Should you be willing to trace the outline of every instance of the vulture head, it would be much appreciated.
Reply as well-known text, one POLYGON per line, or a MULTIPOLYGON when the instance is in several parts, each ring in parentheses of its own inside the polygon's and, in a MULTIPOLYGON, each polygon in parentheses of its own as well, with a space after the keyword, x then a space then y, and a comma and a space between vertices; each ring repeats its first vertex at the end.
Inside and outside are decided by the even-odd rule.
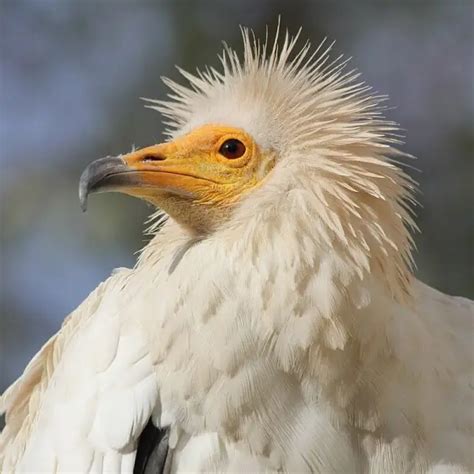
POLYGON ((288 235, 287 245, 308 246, 310 241, 319 254, 334 252, 341 261, 341 279, 345 271, 363 278, 366 273, 381 274, 394 298, 404 299, 409 292, 412 242, 409 230, 414 225, 410 215, 415 184, 398 165, 397 126, 382 116, 384 96, 372 95, 369 87, 359 80, 359 72, 347 69, 347 60, 329 57, 331 48, 323 43, 314 51, 308 42, 299 47, 299 33, 294 37, 277 33, 274 40, 258 41, 250 30, 243 29, 243 58, 227 46, 220 57, 221 69, 207 68, 194 75, 179 69, 188 84, 182 85, 165 78, 165 83, 171 90, 167 100, 149 100, 149 107, 158 111, 166 118, 168 140, 163 143, 146 147, 118 157, 106 157, 93 162, 85 169, 80 181, 80 200, 85 210, 87 195, 94 192, 116 191, 142 198, 166 213, 190 235, 207 238, 232 229, 234 239, 247 239, 248 245, 258 245, 271 232, 288 235))

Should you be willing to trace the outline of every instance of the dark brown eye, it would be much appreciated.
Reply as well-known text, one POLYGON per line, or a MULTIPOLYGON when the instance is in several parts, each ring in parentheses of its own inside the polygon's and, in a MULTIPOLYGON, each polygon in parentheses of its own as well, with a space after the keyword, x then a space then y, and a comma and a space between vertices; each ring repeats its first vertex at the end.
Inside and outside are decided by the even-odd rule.
POLYGON ((219 150, 220 154, 229 159, 235 159, 243 156, 246 150, 245 145, 240 141, 236 139, 227 139, 221 146, 219 150))

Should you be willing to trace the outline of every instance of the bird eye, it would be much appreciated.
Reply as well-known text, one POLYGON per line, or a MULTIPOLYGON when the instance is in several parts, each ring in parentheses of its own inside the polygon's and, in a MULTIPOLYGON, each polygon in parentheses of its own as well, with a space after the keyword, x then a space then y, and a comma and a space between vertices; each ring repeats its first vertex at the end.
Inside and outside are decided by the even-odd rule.
POLYGON ((227 139, 221 146, 219 150, 220 154, 229 159, 236 159, 244 155, 246 148, 244 144, 240 141, 236 139, 227 139))

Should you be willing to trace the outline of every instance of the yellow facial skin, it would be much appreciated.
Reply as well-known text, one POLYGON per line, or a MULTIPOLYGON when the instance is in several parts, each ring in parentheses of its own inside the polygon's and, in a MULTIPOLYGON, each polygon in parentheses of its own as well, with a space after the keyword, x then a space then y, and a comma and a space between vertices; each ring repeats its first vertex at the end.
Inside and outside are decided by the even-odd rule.
MULTIPOLYGON (((198 203, 225 206, 233 203, 247 191, 258 185, 268 170, 268 166, 262 168, 263 157, 259 148, 248 134, 239 129, 216 125, 205 125, 174 141, 145 148, 122 157, 128 166, 141 174, 144 182, 155 187, 159 193, 170 192, 187 197, 198 203), (240 158, 230 159, 219 153, 222 144, 230 139, 237 139, 245 145, 245 152, 240 158)), ((149 198, 148 192, 144 195, 138 190, 137 195, 149 198)))
MULTIPOLYGON (((109 190, 123 192, 146 200, 160 207, 182 224, 199 231, 212 228, 224 217, 239 199, 260 184, 274 166, 274 156, 272 152, 263 153, 251 136, 241 129, 226 126, 209 124, 200 127, 173 141, 145 148, 121 157, 122 163, 116 173, 107 169, 108 174, 104 173, 94 182, 94 187, 88 186, 86 194, 91 190, 98 192, 109 190), (222 154, 222 145, 232 139, 242 143, 244 152, 241 156, 228 158, 222 154), (101 187, 102 181, 108 184, 101 187)), ((86 172, 88 181, 95 178, 86 172)))

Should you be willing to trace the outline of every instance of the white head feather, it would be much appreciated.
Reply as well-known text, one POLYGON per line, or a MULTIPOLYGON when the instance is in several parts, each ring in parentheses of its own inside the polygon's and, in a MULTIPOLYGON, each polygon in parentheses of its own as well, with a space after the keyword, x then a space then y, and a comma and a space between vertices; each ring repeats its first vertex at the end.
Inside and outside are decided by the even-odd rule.
POLYGON ((261 148, 275 150, 278 164, 263 185, 244 199, 227 227, 242 222, 247 229, 261 229, 265 221, 276 219, 291 222, 298 230, 298 238, 308 235, 324 251, 336 250, 345 266, 361 278, 367 273, 382 274, 391 293, 399 301, 409 294, 413 242, 408 228, 417 228, 410 216, 415 184, 393 159, 405 155, 393 146, 399 143, 396 124, 383 118, 381 103, 386 97, 369 94, 370 88, 358 80, 359 74, 355 70, 345 71, 348 60, 330 59, 331 45, 324 50, 324 41, 313 53, 308 42, 298 51, 296 47, 300 33, 293 37, 286 32, 281 47, 278 29, 273 43, 260 43, 251 31, 244 28, 242 32, 244 51, 242 60, 226 45, 221 57, 222 72, 210 67, 194 75, 178 69, 190 84, 185 87, 165 77, 164 81, 172 91, 167 101, 152 100, 149 107, 157 110, 167 117, 167 134, 172 138, 186 133, 198 126, 210 123, 224 124, 241 128, 251 134, 261 148))

